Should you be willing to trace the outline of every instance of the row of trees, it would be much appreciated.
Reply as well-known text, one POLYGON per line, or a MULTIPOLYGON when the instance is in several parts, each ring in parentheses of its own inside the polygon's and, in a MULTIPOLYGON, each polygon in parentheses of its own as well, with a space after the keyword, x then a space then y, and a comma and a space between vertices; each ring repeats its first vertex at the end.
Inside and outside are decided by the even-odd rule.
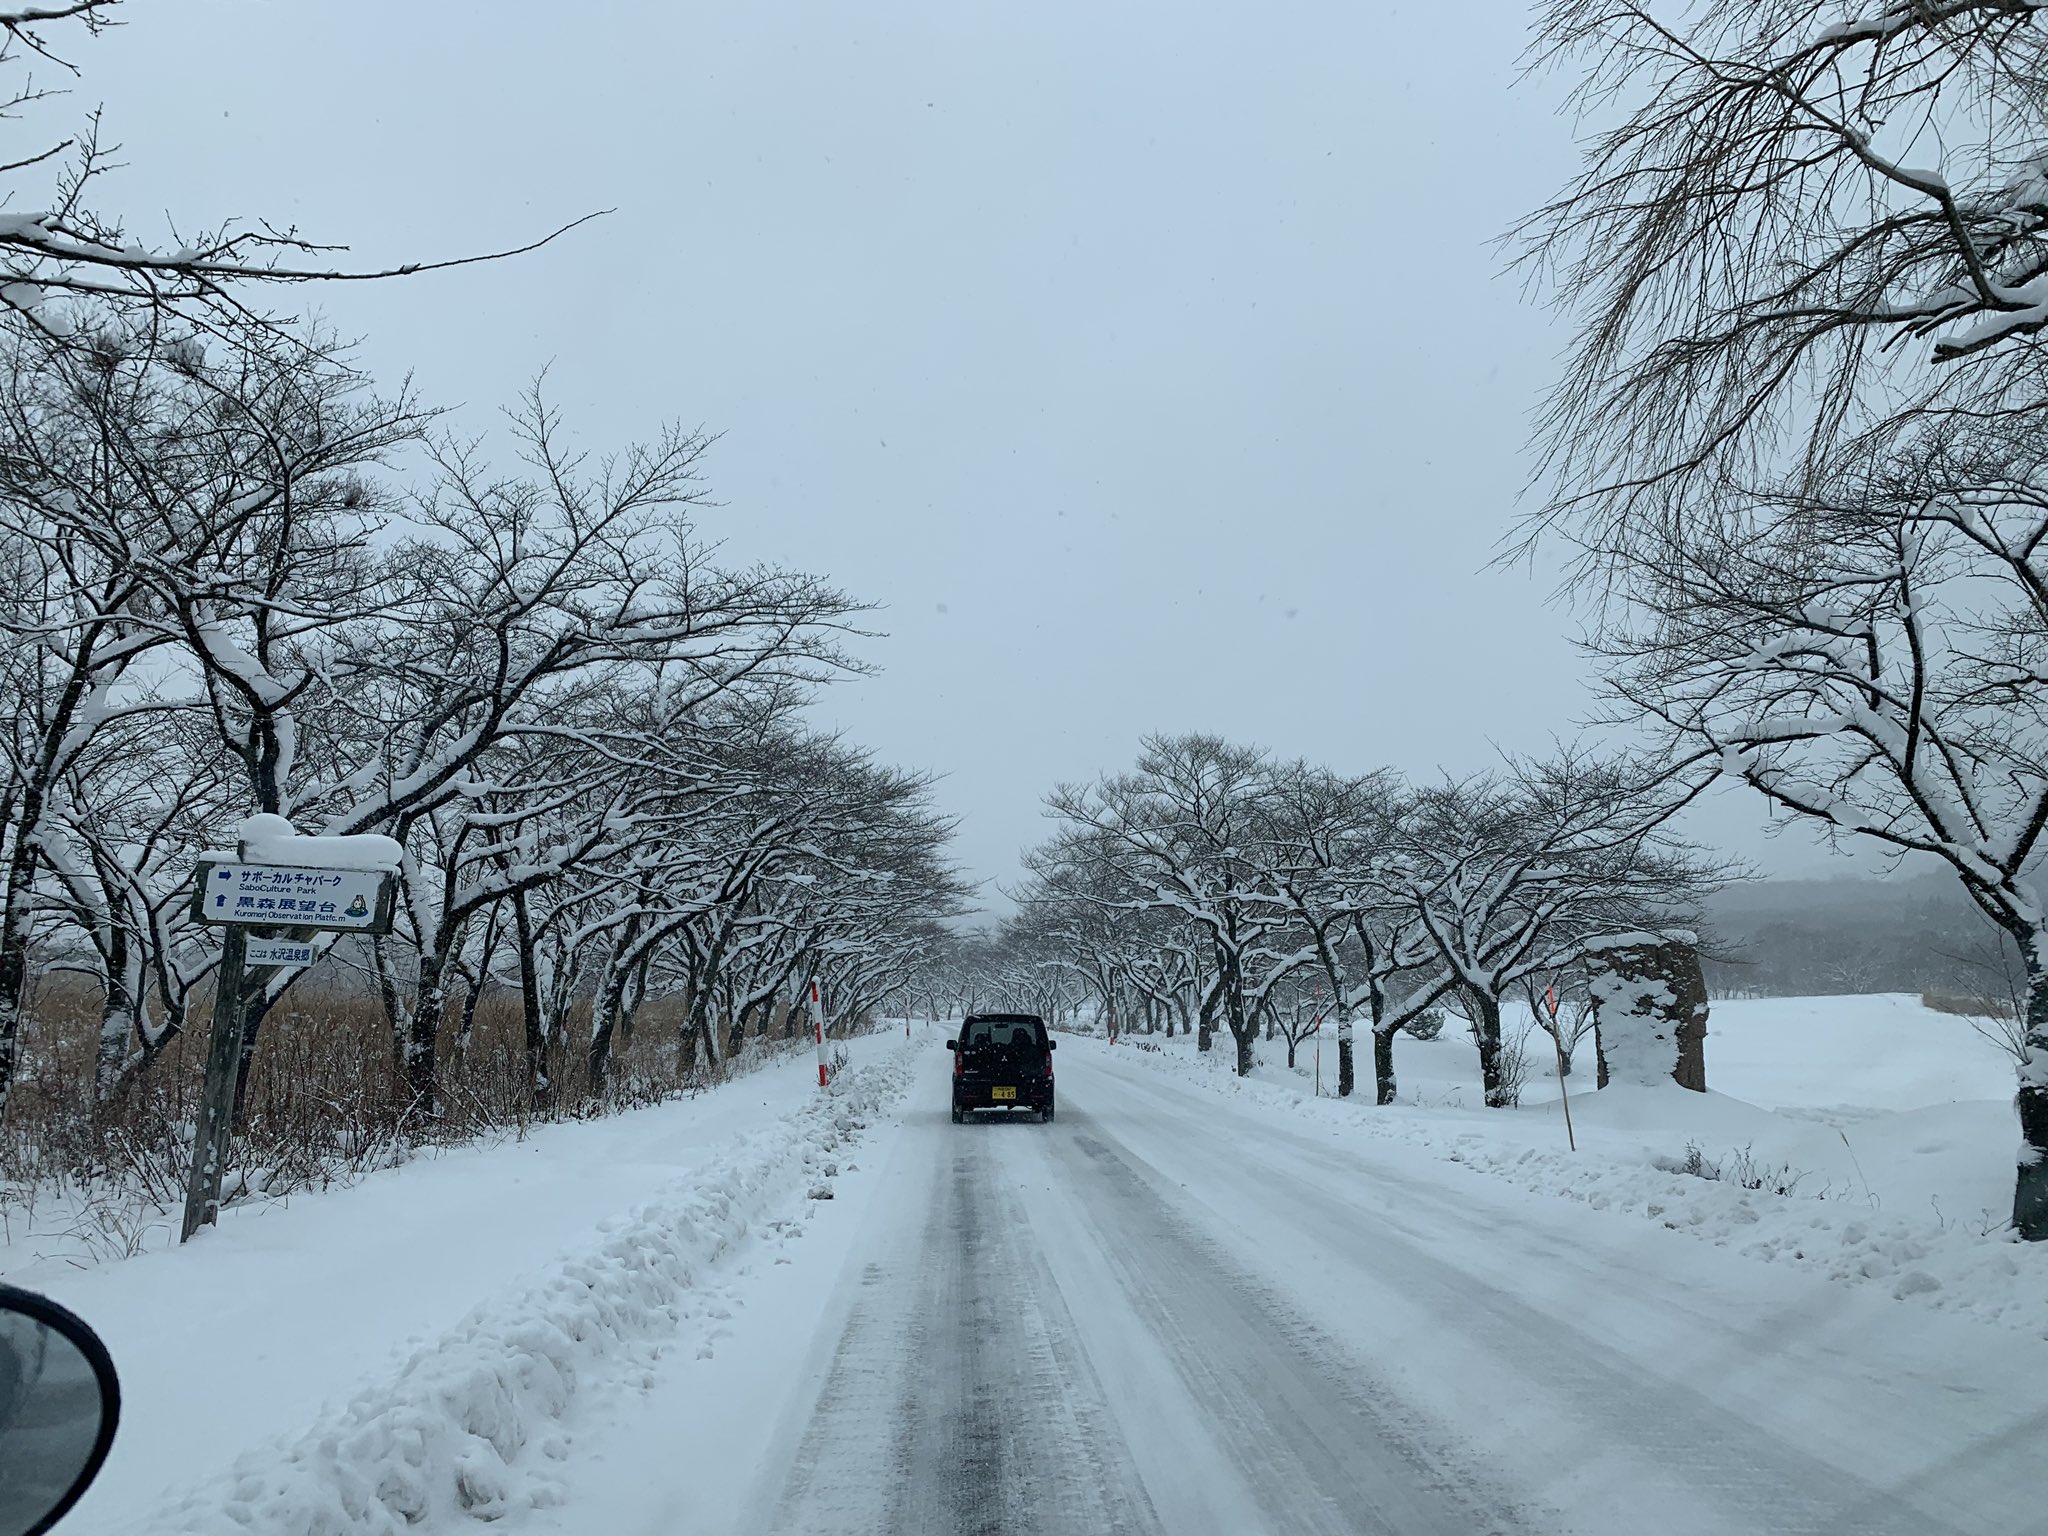
POLYGON ((1503 1013, 1521 1001, 1549 1028, 1550 1010, 1532 1006, 1550 987, 1564 995, 1557 1026, 1566 1054, 1583 1031, 1586 957, 1602 940, 1685 925, 1725 871, 1667 829, 1696 786, 1632 759, 1566 755, 1457 781, 1412 786, 1387 770, 1354 776, 1201 735, 1147 738, 1132 770, 1058 789, 1047 802, 1060 830, 1031 854, 1017 918, 983 945, 953 957, 953 989, 1048 1013, 1076 993, 1123 1027, 1192 1032, 1202 1050, 1227 1031, 1239 1074, 1251 1069, 1260 1031, 1285 1037, 1290 1054, 1325 1015, 1336 1023, 1339 1095, 1353 1092, 1355 1026, 1370 1033, 1378 1102, 1395 1098, 1394 1038, 1446 1002, 1470 1021, 1488 1105, 1512 1103, 1516 1084, 1504 1047, 1503 1013))
POLYGON ((1583 175, 1524 225, 1530 258, 1584 325, 1545 422, 1550 498, 1530 534, 1571 550, 1619 714, 1652 730, 1673 761, 1716 764, 1788 817, 1941 865, 2018 950, 2028 980, 2017 1101, 2022 1132, 2014 1220, 2024 1238, 2048 1239, 2048 910, 2035 879, 2048 811, 2048 362, 2041 337, 2048 320, 2048 41, 2031 6, 1999 0, 1876 0, 1859 14, 1828 0, 1717 0, 1671 15, 1645 5, 1549 0, 1538 50, 1555 67, 1584 70, 1579 105, 1612 125, 1589 144, 1583 175))
MULTIPOLYGON (((459 1046, 479 995, 499 984, 521 995, 537 1107, 552 1094, 555 1045, 576 998, 596 998, 580 1069, 601 1089, 611 1043, 649 993, 687 993, 686 1050, 715 1058, 814 977, 848 1017, 873 1006, 960 897, 925 784, 803 724, 807 691, 850 665, 837 644, 855 609, 846 597, 807 575, 713 565, 691 532, 705 438, 680 430, 602 461, 575 452, 537 391, 509 419, 520 462, 508 472, 406 397, 380 398, 328 348, 263 330, 211 351, 189 339, 171 348, 112 323, 79 346, 20 339, 0 361, 0 692, 0 1103, 5 1101, 31 970, 52 965, 89 974, 104 1000, 96 1092, 109 1098, 183 1029, 218 951, 187 910, 194 860, 256 812, 323 834, 388 833, 405 847, 397 932, 374 947, 373 969, 413 1105, 432 1109, 444 1033, 459 1046)), ((239 1008, 245 1064, 294 972, 257 973, 239 1008)))
MULTIPOLYGON (((18 210, 0 221, 0 1113, 23 1073, 19 1053, 39 980, 83 975, 101 1009, 89 1098, 105 1107, 151 1072, 201 1007, 234 1011, 246 1070, 297 972, 257 970, 242 997, 210 1000, 218 947, 188 914, 192 866, 256 813, 320 834, 387 833, 404 847, 396 932, 362 953, 343 943, 318 972, 381 999, 396 1068, 395 1112, 435 1113, 488 993, 519 997, 532 1107, 554 1103, 565 1062, 581 1085, 602 1093, 615 1048, 650 999, 682 999, 681 1058, 718 1060, 817 980, 836 1018, 856 1019, 907 976, 963 897, 924 778, 886 767, 805 723, 806 697, 854 666, 841 648, 857 605, 812 575, 718 564, 693 532, 706 436, 678 428, 606 458, 577 451, 537 388, 512 411, 498 443, 459 435, 409 392, 379 393, 319 329, 255 309, 246 296, 260 286, 342 276, 296 233, 259 224, 187 236, 173 249, 150 249, 90 205, 105 158, 93 130, 6 157, 18 210), (588 1031, 568 1042, 571 1011, 588 1008, 588 1031)), ((0 15, 0 119, 32 118, 44 94, 28 65, 64 72, 55 38, 111 23, 115 0, 79 1, 0 15)))

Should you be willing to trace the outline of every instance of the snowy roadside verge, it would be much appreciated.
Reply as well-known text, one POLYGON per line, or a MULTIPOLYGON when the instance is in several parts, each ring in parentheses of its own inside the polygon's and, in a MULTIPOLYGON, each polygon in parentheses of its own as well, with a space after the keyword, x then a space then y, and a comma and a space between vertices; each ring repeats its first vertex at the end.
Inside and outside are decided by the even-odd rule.
MULTIPOLYGON (((771 1043, 754 1039, 711 1073, 662 1097, 608 1107, 600 1114, 485 1124, 444 1138, 415 1139, 402 1129, 391 1131, 348 1155, 286 1155, 294 1171, 282 1175, 239 1143, 225 1177, 219 1231, 238 1230, 242 1224, 438 1162, 459 1161, 608 1122, 664 1105, 688 1105, 745 1083, 746 1078, 812 1057, 813 1045, 805 1038, 771 1043)), ((84 1181, 62 1172, 35 1183, 0 1181, 0 1277, 34 1288, 51 1274, 115 1264, 176 1250, 190 1121, 183 1126, 187 1142, 170 1144, 156 1160, 123 1168, 118 1158, 95 1177, 84 1181)))
POLYGON ((1105 1063, 1157 1072, 1213 1094, 1339 1130, 1347 1139, 1399 1145, 1530 1191, 1645 1220, 1754 1260, 1808 1270, 1844 1284, 1876 1288, 1896 1299, 2048 1336, 2048 1245, 2024 1245, 1978 1222, 1944 1219, 1933 1211, 1887 1211, 1864 1190, 1834 1184, 1824 1199, 1797 1191, 1787 1195, 1672 1171, 1690 1142, 1717 1156, 1742 1147, 1765 1112, 1718 1094, 1616 1090, 1574 1097, 1583 1145, 1577 1153, 1533 1144, 1563 1139, 1553 1105, 1520 1111, 1449 1110, 1310 1097, 1273 1068, 1242 1080, 1229 1071, 1226 1050, 1204 1058, 1191 1051, 1086 1043, 1105 1063))
POLYGON ((581 1400, 644 1377, 648 1363, 692 1319, 716 1308, 708 1289, 733 1252, 755 1229, 828 1189, 837 1166, 880 1113, 904 1094, 914 1075, 913 1052, 898 1045, 871 1064, 848 1070, 828 1093, 740 1140, 614 1227, 596 1248, 566 1260, 465 1318, 456 1328, 413 1354, 394 1376, 362 1387, 346 1406, 328 1410, 303 1432, 244 1454, 226 1475, 178 1495, 132 1530, 155 1532, 250 1532, 268 1536, 336 1536, 441 1529, 556 1502, 560 1483, 553 1468, 570 1453, 568 1423, 581 1400))

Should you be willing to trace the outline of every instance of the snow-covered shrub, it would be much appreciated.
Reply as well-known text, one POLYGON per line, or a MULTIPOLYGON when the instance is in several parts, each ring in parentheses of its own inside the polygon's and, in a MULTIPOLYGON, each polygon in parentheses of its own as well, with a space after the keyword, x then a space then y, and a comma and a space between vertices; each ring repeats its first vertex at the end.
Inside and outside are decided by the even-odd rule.
MULTIPOLYGON (((1678 1173, 1710 1181, 1730 1183, 1744 1189, 1789 1197, 1802 1192, 1799 1186, 1810 1176, 1783 1163, 1769 1165, 1758 1161, 1750 1144, 1736 1150, 1724 1162, 1709 1158, 1696 1141, 1688 1141, 1684 1156, 1676 1159, 1657 1158, 1654 1165, 1667 1172, 1678 1173)), ((1828 1191, 1806 1191, 1811 1198, 1826 1199, 1828 1191)))
POLYGON ((1519 1097, 1528 1077, 1527 1031, 1513 1035, 1503 1034, 1498 1053, 1498 1072, 1499 1076, 1498 1105, 1504 1108, 1519 1105, 1519 1097))
POLYGON ((1405 1032, 1415 1039, 1423 1041, 1435 1040, 1441 1034, 1445 1021, 1444 1011, 1439 1008, 1432 1008, 1423 1011, 1403 1026, 1405 1032))

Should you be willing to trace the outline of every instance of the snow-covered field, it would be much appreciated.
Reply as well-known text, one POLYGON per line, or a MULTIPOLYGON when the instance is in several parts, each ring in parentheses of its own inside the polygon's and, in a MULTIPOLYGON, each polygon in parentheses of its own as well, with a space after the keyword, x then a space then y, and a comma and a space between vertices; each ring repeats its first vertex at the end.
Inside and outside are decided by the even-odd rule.
MULTIPOLYGON (((1716 1001, 1708 1024, 1708 1095, 1616 1089, 1594 1093, 1590 1038, 1567 1081, 1578 1151, 1570 1151, 1548 1039, 1534 1033, 1528 1044, 1531 1078, 1520 1110, 1479 1109, 1474 1047, 1451 1027, 1435 1041, 1398 1040, 1395 1062, 1404 1102, 1382 1110, 1363 1100, 1314 1102, 1313 1045, 1303 1048, 1290 1074, 1283 1042, 1261 1043, 1261 1067, 1247 1081, 1234 1078, 1225 1049, 1201 1057, 1186 1040, 1120 1044, 1135 1057, 1221 1092, 1282 1104, 1358 1133, 1397 1138, 1531 1189, 1642 1216, 1757 1259, 1812 1268, 1849 1283, 1876 1285, 1919 1304, 1962 1310, 2048 1337, 2048 1253, 1998 1237, 2009 1216, 2016 1131, 2011 1060, 1963 1018, 1929 1010, 1907 995, 1716 1001), (1695 1163, 1718 1180, 1677 1171, 1695 1163)), ((1335 1094, 1335 1042, 1325 1035, 1322 1079, 1325 1095, 1335 1094)))
POLYGON ((1575 1154, 1547 1078, 1518 1112, 1478 1110, 1468 1041, 1399 1042, 1403 1105, 1312 1098, 1312 1052, 1289 1074, 1279 1042, 1250 1081, 1229 1076, 1224 1053, 1062 1037, 1056 1123, 949 1125, 940 1032, 863 1038, 837 1094, 821 1096, 801 1058, 698 1098, 391 1170, 345 1191, 240 1211, 189 1247, 82 1270, 49 1263, 9 1269, 101 1325, 125 1374, 130 1407, 112 1465, 65 1532, 256 1532, 266 1536, 498 1528, 550 1533, 875 1531, 1573 1533, 1881 1532, 1912 1536, 2048 1531, 2036 1453, 2048 1412, 2048 1255, 1992 1234, 2013 1145, 2005 1061, 1960 1021, 1895 997, 1716 1004, 1707 1051, 1714 1094, 1591 1092, 1590 1049, 1574 1082, 1575 1154), (1672 1171, 1690 1145, 1729 1173, 1739 1160, 1801 1174, 1790 1196, 1672 1171))

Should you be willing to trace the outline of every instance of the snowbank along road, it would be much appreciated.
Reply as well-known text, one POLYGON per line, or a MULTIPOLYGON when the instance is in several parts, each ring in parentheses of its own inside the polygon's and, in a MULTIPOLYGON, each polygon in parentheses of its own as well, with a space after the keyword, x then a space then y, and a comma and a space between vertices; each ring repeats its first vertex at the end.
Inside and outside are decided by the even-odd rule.
POLYGON ((1756 1263, 1655 1225, 1532 1192, 1395 1142, 1344 1136, 1257 1104, 1223 1100, 1128 1053, 1075 1039, 1061 1052, 1059 1122, 948 1123, 944 1052, 922 1056, 910 1095, 782 1268, 763 1269, 716 1360, 681 1363, 620 1415, 601 1465, 573 1467, 546 1526, 566 1531, 1385 1533, 1432 1536, 1484 1533, 1876 1533, 1881 1536, 2048 1532, 2038 1457, 2048 1419, 2048 1347, 2039 1340, 1756 1263))

